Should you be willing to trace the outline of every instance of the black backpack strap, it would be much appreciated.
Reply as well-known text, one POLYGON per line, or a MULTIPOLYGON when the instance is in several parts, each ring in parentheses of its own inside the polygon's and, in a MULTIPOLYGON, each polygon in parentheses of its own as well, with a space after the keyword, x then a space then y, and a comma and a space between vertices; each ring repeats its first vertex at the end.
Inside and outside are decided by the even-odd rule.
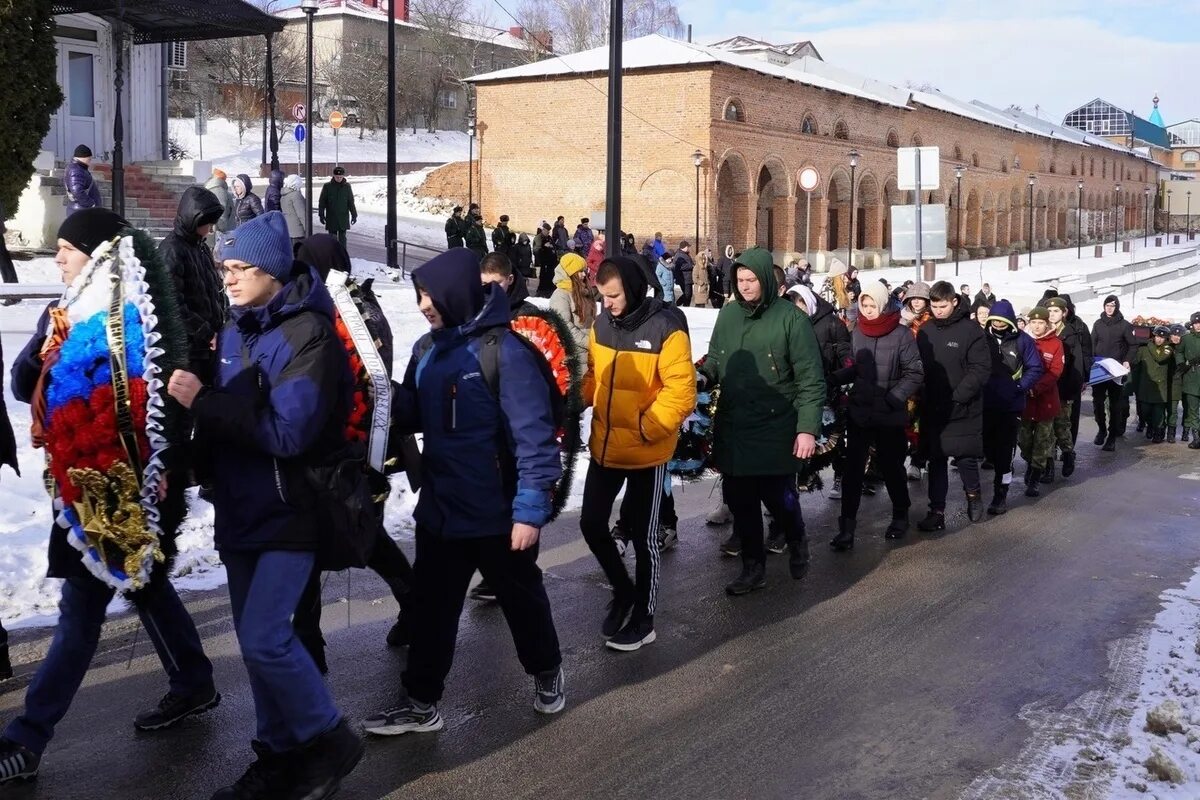
POLYGON ((485 330, 482 335, 479 358, 482 376, 492 395, 498 400, 500 396, 500 369, 499 364, 500 348, 504 335, 511 332, 511 328, 507 326, 498 326, 485 330))

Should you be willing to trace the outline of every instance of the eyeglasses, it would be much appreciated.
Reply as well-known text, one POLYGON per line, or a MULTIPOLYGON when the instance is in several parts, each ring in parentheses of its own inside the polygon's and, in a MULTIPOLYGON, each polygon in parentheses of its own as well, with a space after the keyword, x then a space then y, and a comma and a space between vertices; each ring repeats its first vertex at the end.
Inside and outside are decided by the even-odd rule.
POLYGON ((236 282, 240 280, 247 275, 253 270, 257 270, 257 266, 249 265, 238 267, 228 267, 223 264, 219 268, 222 278, 231 278, 236 282))

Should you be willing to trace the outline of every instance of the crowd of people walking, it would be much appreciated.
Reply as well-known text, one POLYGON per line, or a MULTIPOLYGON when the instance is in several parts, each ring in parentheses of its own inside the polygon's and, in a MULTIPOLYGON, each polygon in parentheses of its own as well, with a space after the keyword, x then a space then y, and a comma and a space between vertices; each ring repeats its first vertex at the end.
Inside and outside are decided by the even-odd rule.
MULTIPOLYGON (((215 508, 215 542, 226 568, 233 620, 254 702, 253 763, 214 799, 330 798, 362 757, 363 745, 321 676, 328 669, 319 625, 320 572, 346 564, 330 553, 362 544, 355 566, 369 566, 385 580, 401 610, 386 643, 409 649, 398 702, 386 702, 360 726, 375 736, 437 732, 463 606, 476 571, 504 614, 538 714, 556 714, 566 706, 566 676, 552 608, 537 561, 541 531, 556 515, 573 458, 562 435, 585 405, 592 409, 579 529, 612 593, 595 615, 600 643, 617 652, 634 652, 655 642, 664 552, 679 542, 671 475, 688 421, 702 418, 704 464, 720 476, 722 504, 708 521, 733 526, 720 550, 741 560, 725 591, 741 597, 768 584, 768 553, 787 554, 787 576, 802 581, 809 572, 811 531, 802 507, 818 501, 824 466, 833 468, 828 498, 839 502, 837 529, 821 539, 846 558, 863 533, 898 540, 910 535, 914 486, 926 480, 927 507, 916 528, 940 531, 960 505, 969 524, 1007 513, 1020 457, 1025 497, 1074 474, 1082 393, 1091 384, 1101 450, 1115 450, 1136 394, 1139 426, 1152 442, 1175 441, 1182 402, 1182 440, 1200 449, 1200 312, 1187 329, 1156 326, 1142 339, 1111 296, 1090 331, 1068 296, 1051 291, 1023 315, 985 284, 977 295, 944 281, 889 286, 835 260, 820 289, 803 259, 781 268, 766 249, 725 247, 720 256, 685 240, 670 250, 659 233, 642 244, 622 233, 617 256, 585 217, 570 234, 563 216, 541 225, 532 238, 514 233, 503 215, 488 239, 479 206, 457 207, 446 223, 447 250, 413 272, 414 300, 430 329, 414 342, 397 342, 369 284, 352 278, 344 233, 358 219, 351 190, 340 167, 321 193, 319 212, 330 233, 306 237, 307 206, 295 176, 273 173, 262 201, 248 176, 221 173, 183 194, 173 232, 149 252, 126 220, 103 208, 83 206, 62 223, 56 259, 68 288, 128 236, 143 263, 159 263, 172 280, 154 290, 172 296, 186 334, 162 389, 181 410, 159 526, 165 557, 131 598, 163 663, 170 687, 159 703, 134 718, 139 730, 163 730, 221 701, 199 633, 166 574, 189 483, 215 508), (385 417, 393 463, 417 488, 414 565, 385 532, 382 511, 389 489, 383 461, 371 461, 358 447, 385 417), (330 498, 312 478, 347 463, 366 481, 368 501, 327 526, 330 498), (703 304, 719 309, 708 345, 694 347, 684 309, 703 304), (883 482, 892 508, 886 525, 858 525, 863 502, 883 482), (519 333, 541 318, 562 360, 519 333), (393 346, 411 349, 405 374, 391 381, 393 346), (368 335, 353 338, 348 314, 361 315, 368 335), (952 469, 962 487, 961 503, 951 500, 952 469), (527 287, 549 302, 530 304, 527 287)), ((95 653, 113 588, 88 571, 57 522, 50 535, 50 575, 66 578, 53 642, 0 742, 0 782, 32 778, 95 653)), ((71 327, 72 289, 49 305, 11 371, 13 395, 34 408, 34 443, 71 327)), ((13 437, 0 432, 0 463, 15 466, 13 437)), ((85 175, 75 175, 80 202, 87 198, 85 175)))

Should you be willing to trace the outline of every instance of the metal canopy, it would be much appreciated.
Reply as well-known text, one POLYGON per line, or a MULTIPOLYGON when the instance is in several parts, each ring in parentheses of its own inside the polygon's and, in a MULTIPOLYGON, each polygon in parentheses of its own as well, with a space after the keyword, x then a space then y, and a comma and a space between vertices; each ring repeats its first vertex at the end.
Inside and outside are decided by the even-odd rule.
POLYGON ((131 30, 131 38, 135 44, 161 43, 175 41, 197 41, 261 35, 282 32, 285 23, 242 0, 53 0, 52 14, 87 13, 111 19, 121 19, 131 30))

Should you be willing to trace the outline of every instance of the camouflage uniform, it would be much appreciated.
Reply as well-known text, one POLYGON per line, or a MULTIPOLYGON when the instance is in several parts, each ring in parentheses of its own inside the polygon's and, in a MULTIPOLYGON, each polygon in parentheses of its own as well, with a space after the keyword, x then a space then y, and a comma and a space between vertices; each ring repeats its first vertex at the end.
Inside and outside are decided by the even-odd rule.
POLYGON ((1075 400, 1063 400, 1061 411, 1052 423, 1053 435, 1053 440, 1058 449, 1062 453, 1072 452, 1074 448, 1072 432, 1072 414, 1075 400))
MULTIPOLYGON (((1018 444, 1022 457, 1030 467, 1042 470, 1048 469, 1053 458, 1056 434, 1056 427, 1059 417, 1053 420, 1041 422, 1022 419, 1018 435, 1018 444)), ((1068 413, 1067 420, 1067 431, 1069 443, 1069 425, 1070 419, 1068 413)))

